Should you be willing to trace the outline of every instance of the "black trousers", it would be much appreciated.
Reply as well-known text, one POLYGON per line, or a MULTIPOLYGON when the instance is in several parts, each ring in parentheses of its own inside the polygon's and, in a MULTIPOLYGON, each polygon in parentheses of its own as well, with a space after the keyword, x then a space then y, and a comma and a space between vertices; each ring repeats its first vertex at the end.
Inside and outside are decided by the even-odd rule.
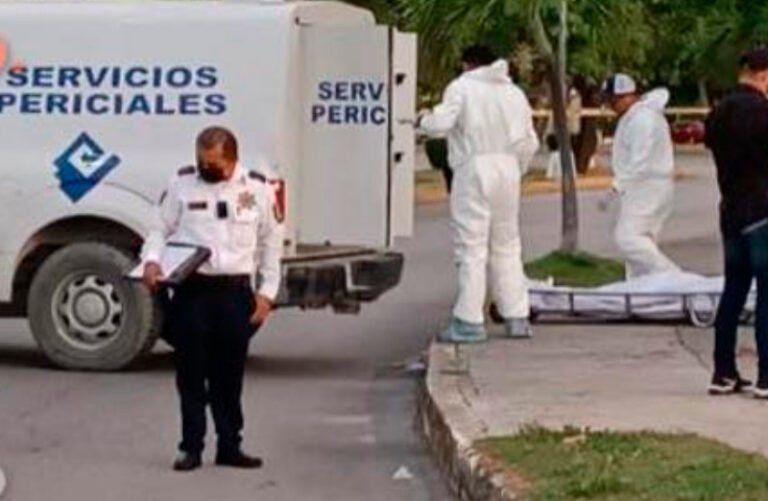
POLYGON ((240 449, 243 418, 241 400, 244 372, 250 338, 255 330, 249 322, 253 309, 253 294, 247 277, 203 277, 196 275, 173 289, 169 303, 170 324, 175 344, 176 381, 181 410, 182 439, 178 449, 191 453, 199 453, 203 450, 206 431, 206 407, 210 404, 218 440, 217 446, 219 454, 230 454, 240 449))
POLYGON ((447 192, 450 194, 452 190, 453 170, 449 167, 445 167, 441 169, 445 183, 447 192))
POLYGON ((741 314, 754 278, 757 285, 757 298, 755 332, 759 363, 759 381, 768 382, 768 224, 747 234, 731 236, 724 239, 725 269, 725 286, 718 310, 715 325, 715 346, 714 359, 715 371, 725 376, 732 376, 736 371, 736 355, 737 331, 741 314))

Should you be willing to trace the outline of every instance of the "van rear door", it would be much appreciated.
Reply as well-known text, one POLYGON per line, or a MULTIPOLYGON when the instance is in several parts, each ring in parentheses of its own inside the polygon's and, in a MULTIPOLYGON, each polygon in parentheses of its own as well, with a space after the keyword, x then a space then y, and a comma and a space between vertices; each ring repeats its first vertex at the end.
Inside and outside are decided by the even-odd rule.
POLYGON ((388 26, 301 26, 302 148, 295 204, 300 214, 297 240, 303 244, 326 243, 337 245, 359 245, 377 248, 389 247, 395 235, 408 235, 412 229, 413 207, 413 134, 412 127, 413 97, 406 97, 408 91, 415 95, 415 57, 396 57, 415 47, 410 38, 399 39, 388 26))
POLYGON ((407 237, 413 235, 415 199, 415 132, 414 125, 415 119, 417 84, 417 40, 415 34, 401 33, 391 28, 391 46, 392 68, 390 78, 391 100, 391 137, 390 160, 391 182, 390 211, 390 246, 394 237, 407 237))

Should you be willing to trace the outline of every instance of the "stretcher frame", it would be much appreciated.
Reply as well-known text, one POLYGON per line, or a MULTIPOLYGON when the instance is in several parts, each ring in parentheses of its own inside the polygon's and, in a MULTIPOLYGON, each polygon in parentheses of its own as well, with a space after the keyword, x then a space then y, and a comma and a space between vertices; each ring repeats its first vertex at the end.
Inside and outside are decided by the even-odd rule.
MULTIPOLYGON (((534 306, 531 307, 531 319, 538 322, 544 317, 554 316, 562 319, 635 322, 650 323, 667 323, 684 319, 693 326, 699 328, 711 328, 714 324, 717 310, 722 293, 709 291, 663 292, 627 292, 593 291, 574 289, 564 289, 556 290, 531 288, 528 293, 533 297, 537 295, 544 297, 557 297, 566 299, 567 307, 539 309, 534 306), (648 305, 634 305, 632 299, 654 299, 679 301, 679 310, 669 309, 654 315, 640 313, 637 309, 648 305), (586 309, 576 308, 579 297, 584 298, 604 298, 616 300, 621 299, 624 305, 623 311, 602 309, 586 309), (704 313, 695 309, 695 299, 708 298, 712 305, 712 310, 704 313)), ((754 312, 745 310, 742 315, 742 323, 753 323, 754 312)), ((754 293, 750 291, 750 298, 754 298, 754 293)))

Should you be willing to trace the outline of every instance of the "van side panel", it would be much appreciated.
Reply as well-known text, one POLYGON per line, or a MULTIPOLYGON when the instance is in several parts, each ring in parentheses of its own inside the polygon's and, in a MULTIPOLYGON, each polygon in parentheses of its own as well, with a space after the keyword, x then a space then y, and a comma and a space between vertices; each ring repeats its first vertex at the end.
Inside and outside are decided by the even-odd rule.
MULTIPOLYGON (((15 263, 25 242, 42 226, 67 215, 103 213, 144 235, 149 219, 127 197, 150 207, 159 197, 168 179, 179 167, 195 162, 194 138, 202 128, 215 124, 231 127, 240 138, 241 160, 245 166, 264 170, 283 165, 280 146, 285 130, 284 110, 290 97, 287 67, 290 33, 294 26, 291 7, 204 2, 66 4, 0 3, 0 35, 9 47, 10 59, 0 75, 0 149, 5 154, 0 169, 0 187, 4 216, 0 221, 0 263, 15 263), (128 193, 125 197, 112 195, 118 192, 128 193)), ((0 266, 0 302, 9 299, 13 267, 0 266)))

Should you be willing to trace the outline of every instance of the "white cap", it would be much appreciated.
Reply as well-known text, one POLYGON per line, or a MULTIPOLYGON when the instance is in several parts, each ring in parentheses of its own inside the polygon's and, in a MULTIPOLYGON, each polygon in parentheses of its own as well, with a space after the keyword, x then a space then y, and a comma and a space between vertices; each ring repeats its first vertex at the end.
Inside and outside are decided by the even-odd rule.
POLYGON ((601 92, 605 97, 628 95, 637 93, 638 88, 635 81, 628 75, 621 73, 617 73, 606 80, 603 84, 601 92))

